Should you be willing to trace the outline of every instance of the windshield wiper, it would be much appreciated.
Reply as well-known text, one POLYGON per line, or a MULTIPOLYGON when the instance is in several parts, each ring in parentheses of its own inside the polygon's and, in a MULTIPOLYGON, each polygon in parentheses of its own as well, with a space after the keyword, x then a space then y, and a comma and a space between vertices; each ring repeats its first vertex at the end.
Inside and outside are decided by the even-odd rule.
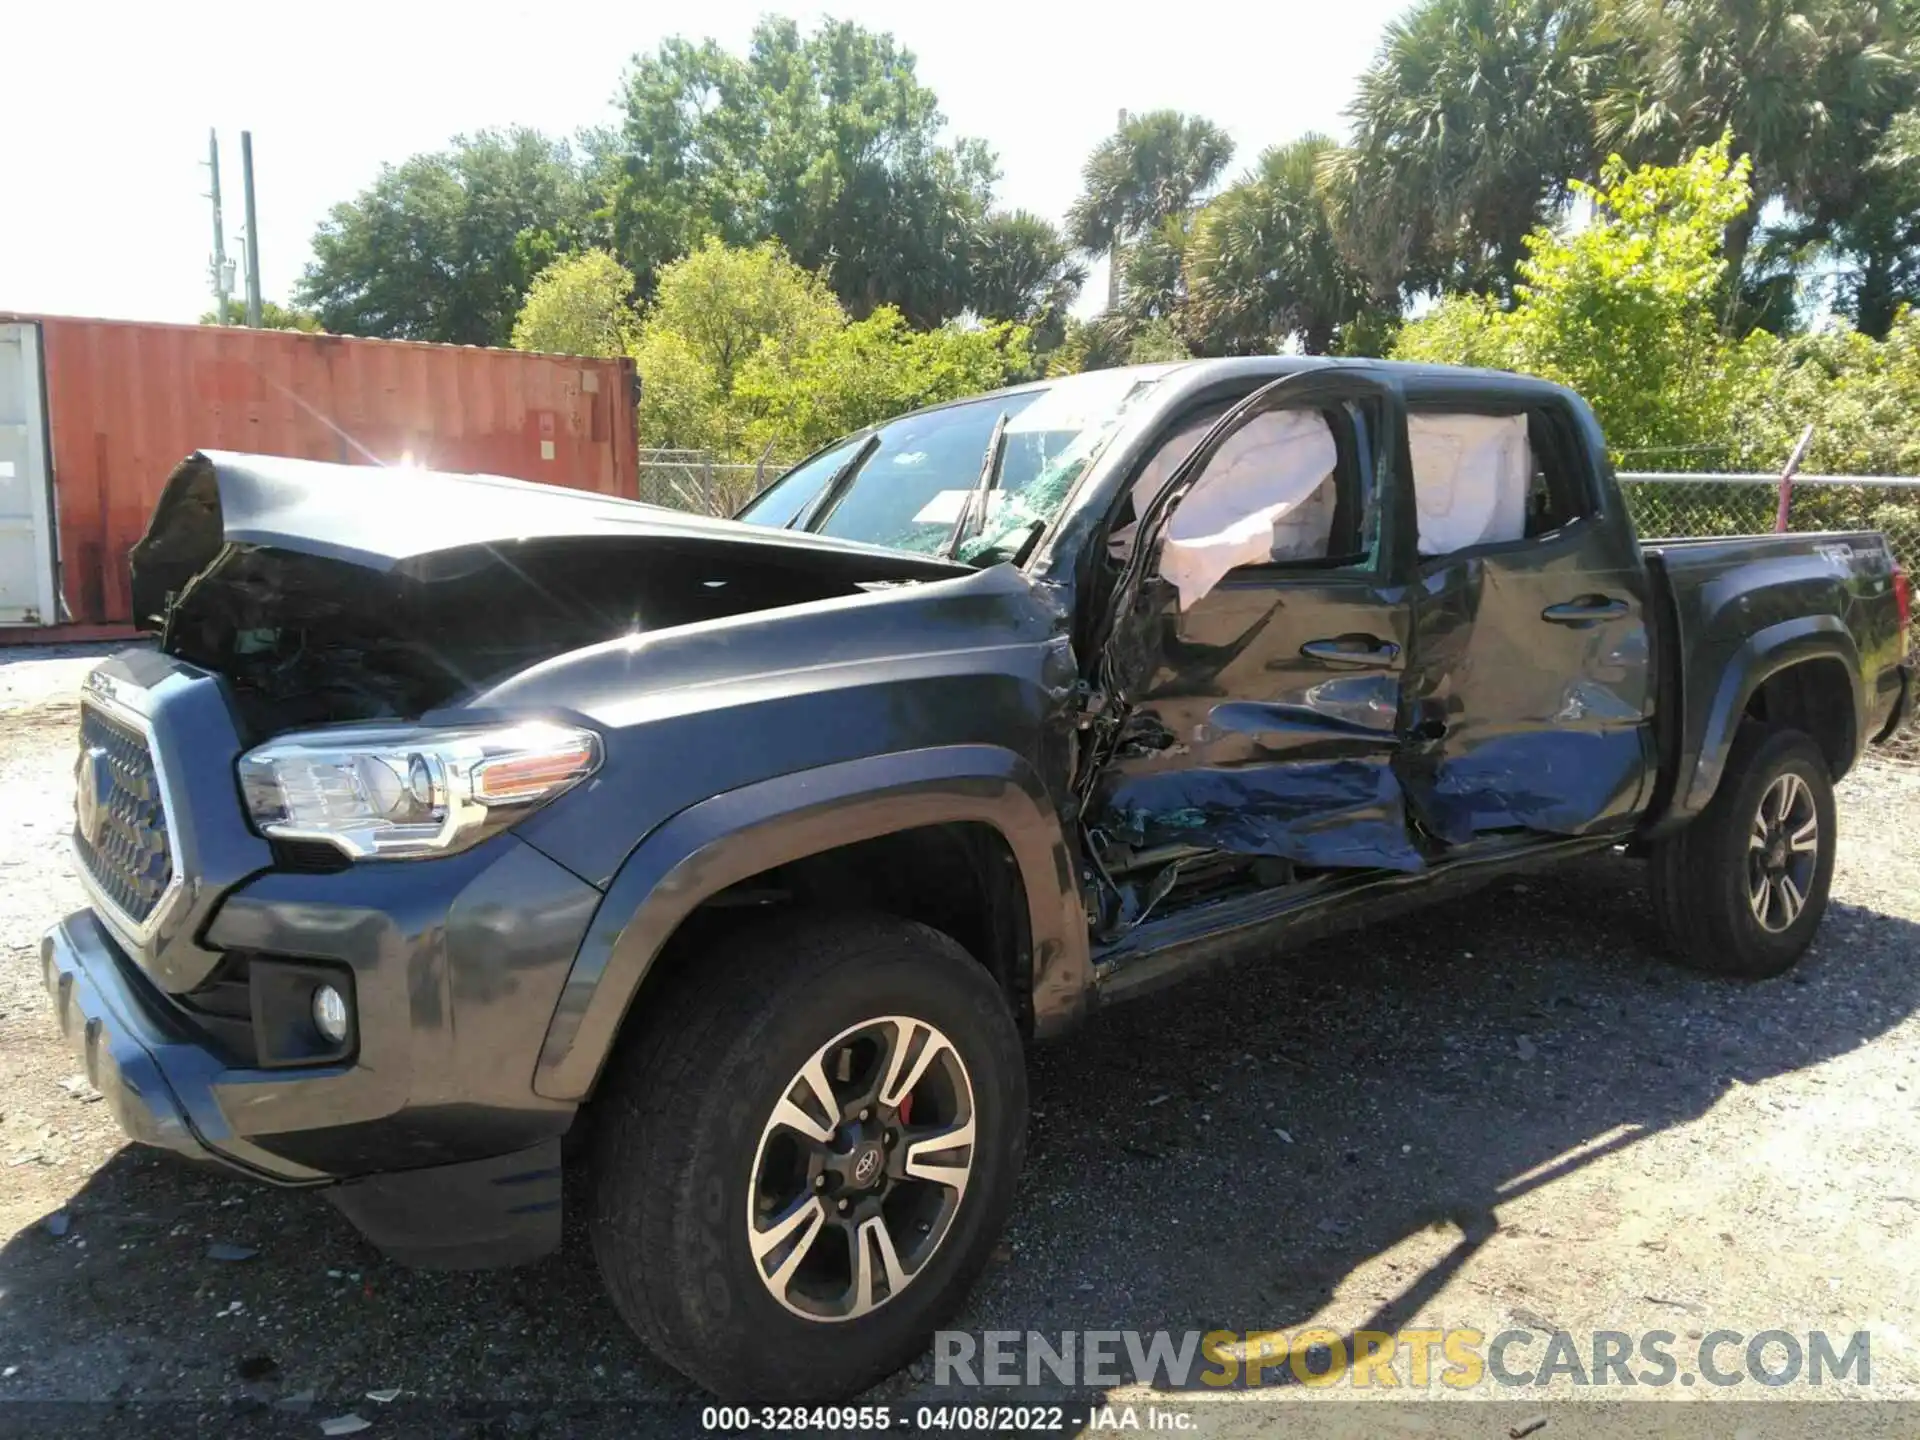
POLYGON ((852 457, 834 473, 811 506, 796 514, 784 528, 812 532, 828 518, 880 444, 880 435, 876 432, 860 445, 852 457))
POLYGON ((998 485, 1003 465, 1009 414, 1003 410, 997 418, 987 444, 980 475, 975 487, 968 493, 943 552, 943 558, 955 559, 960 544, 970 535, 976 511, 980 528, 984 529, 991 496, 998 485))

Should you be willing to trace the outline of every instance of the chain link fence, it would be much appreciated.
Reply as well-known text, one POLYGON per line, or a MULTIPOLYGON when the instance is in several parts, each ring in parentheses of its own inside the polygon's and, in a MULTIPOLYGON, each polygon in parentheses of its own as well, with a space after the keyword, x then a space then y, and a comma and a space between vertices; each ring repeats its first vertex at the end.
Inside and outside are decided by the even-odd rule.
MULTIPOLYGON (((1673 472, 1621 472, 1618 477, 1638 533, 1644 537, 1705 537, 1774 531, 1779 484, 1777 475, 1673 472)), ((1788 525, 1789 531, 1874 530, 1886 535, 1895 557, 1910 574, 1920 574, 1920 477, 1796 476, 1790 498, 1788 525)), ((1916 716, 1892 743, 1892 754, 1920 761, 1920 716, 1916 716)))
MULTIPOLYGON (((1761 474, 1661 472, 1621 472, 1619 478, 1638 532, 1644 537, 1702 537, 1773 532, 1778 498, 1778 476, 1761 474)), ((1798 476, 1793 483, 1787 527, 1794 532, 1873 529, 1885 533, 1896 557, 1911 572, 1920 572, 1920 477, 1798 476)))
POLYGON ((718 462, 710 452, 695 450, 641 449, 638 459, 639 499, 644 502, 708 515, 731 516, 766 484, 786 469, 788 464, 767 454, 755 462, 718 462))

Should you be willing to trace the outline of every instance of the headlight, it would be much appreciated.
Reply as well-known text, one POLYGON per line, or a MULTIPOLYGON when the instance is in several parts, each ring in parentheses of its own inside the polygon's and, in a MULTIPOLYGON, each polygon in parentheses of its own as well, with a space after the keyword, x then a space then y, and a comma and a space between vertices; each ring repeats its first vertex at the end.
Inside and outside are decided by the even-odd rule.
POLYGON ((424 857, 459 851, 506 827, 590 774, 600 762, 599 738, 590 731, 551 723, 464 728, 337 728, 284 735, 244 755, 239 762, 240 789, 255 825, 267 838, 326 842, 356 859, 424 857))

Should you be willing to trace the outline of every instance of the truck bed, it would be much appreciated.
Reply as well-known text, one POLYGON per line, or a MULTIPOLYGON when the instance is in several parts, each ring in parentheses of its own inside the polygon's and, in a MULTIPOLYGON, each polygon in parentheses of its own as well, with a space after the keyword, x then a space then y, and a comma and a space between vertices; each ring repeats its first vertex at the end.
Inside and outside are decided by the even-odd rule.
POLYGON ((1823 531, 1692 537, 1641 537, 1643 553, 1684 553, 1690 560, 1705 554, 1729 561, 1814 551, 1820 545, 1846 544, 1850 547, 1885 552, 1884 536, 1872 531, 1823 531))
MULTIPOLYGON (((1658 718, 1662 766, 1651 818, 1658 828, 1698 812, 1719 776, 1717 763, 1744 713, 1751 713, 1756 687, 1770 666, 1790 655, 1827 654, 1854 713, 1837 719, 1835 734, 1871 739, 1901 704, 1903 647, 1893 556, 1884 536, 1868 530, 1711 537, 1642 539, 1641 548, 1655 585, 1658 718)), ((1842 773, 1857 755, 1857 739, 1834 744, 1835 771, 1842 773)), ((1811 730, 1815 716, 1794 716, 1811 730)))

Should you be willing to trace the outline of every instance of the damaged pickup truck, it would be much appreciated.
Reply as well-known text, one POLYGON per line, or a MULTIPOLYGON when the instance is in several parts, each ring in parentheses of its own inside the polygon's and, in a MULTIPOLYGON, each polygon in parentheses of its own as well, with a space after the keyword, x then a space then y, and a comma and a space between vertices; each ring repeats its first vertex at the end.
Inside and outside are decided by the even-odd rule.
POLYGON ((42 959, 61 1024, 132 1137, 328 1197, 389 1254, 428 1265, 524 1261, 559 1241, 563 1136, 576 1142, 594 1252, 619 1311, 657 1354, 724 1397, 845 1397, 913 1358, 962 1299, 1008 1214, 1025 1147, 1024 1041, 1058 1035, 1102 1004, 1237 953, 1273 965, 1288 945, 1513 871, 1623 846, 1646 859, 1654 909, 1679 960, 1733 977, 1776 975, 1805 951, 1824 910, 1835 853, 1834 782, 1906 711, 1909 584, 1877 533, 1637 540, 1589 408, 1564 389, 1515 375, 1271 357, 1114 370, 1021 387, 903 417, 829 446, 724 521, 512 481, 199 453, 175 470, 133 560, 135 605, 160 642, 101 663, 83 692, 74 846, 93 902, 48 932, 42 959))

